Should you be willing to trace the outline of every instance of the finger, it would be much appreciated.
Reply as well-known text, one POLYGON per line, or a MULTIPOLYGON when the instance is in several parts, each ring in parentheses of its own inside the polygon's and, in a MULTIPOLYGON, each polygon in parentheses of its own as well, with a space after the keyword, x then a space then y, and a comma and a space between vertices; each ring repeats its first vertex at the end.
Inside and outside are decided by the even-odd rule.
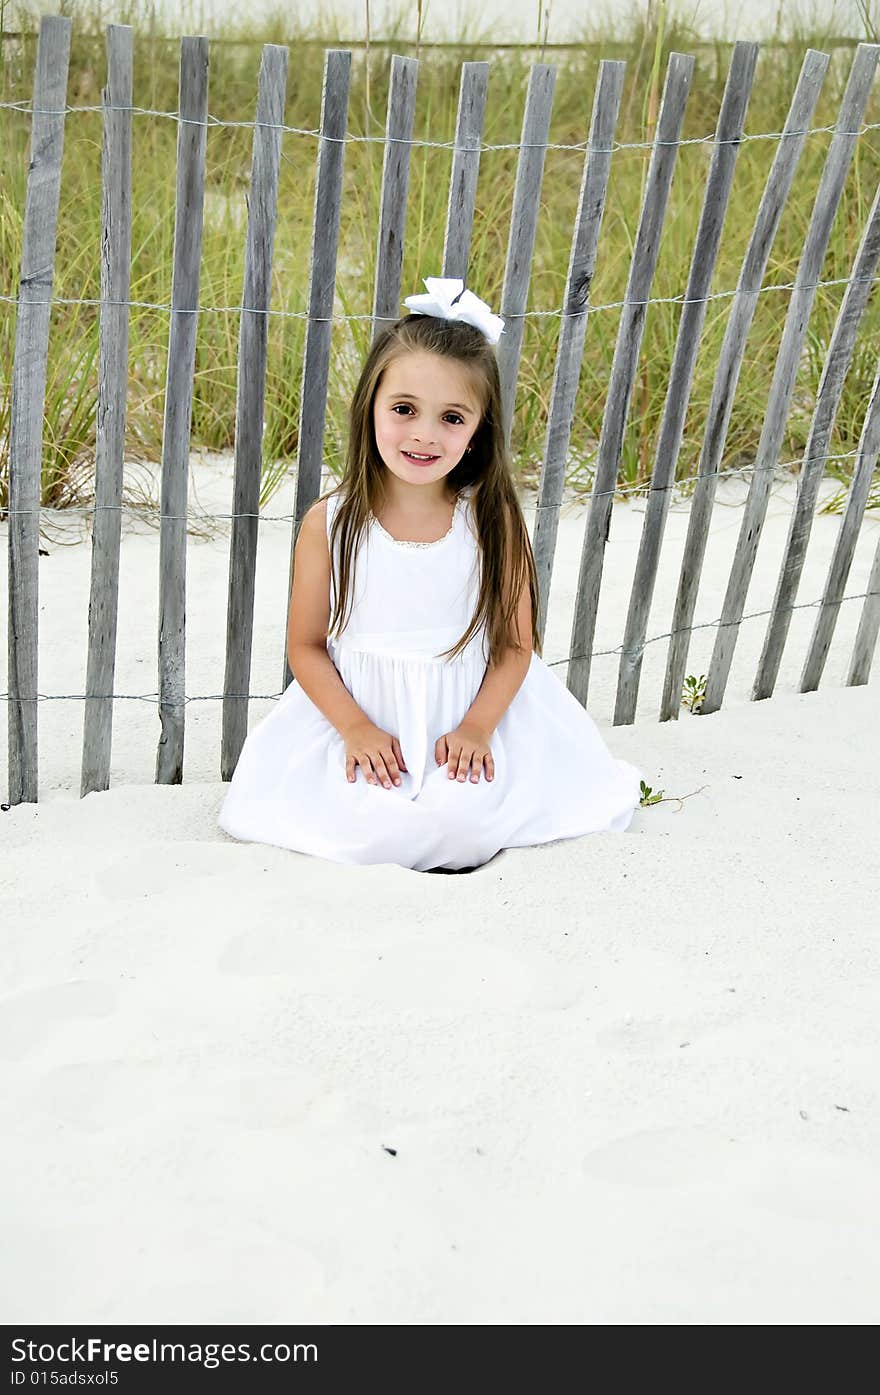
POLYGON ((354 782, 355 778, 355 774, 354 757, 347 757, 345 764, 347 781, 354 782))
POLYGON ((490 751, 486 755, 484 759, 485 763, 486 777, 487 781, 494 779, 495 769, 494 761, 490 751))
POLYGON ((435 760, 438 766, 443 765, 447 758, 447 745, 445 737, 440 737, 435 744, 435 760))
POLYGON ((391 780, 381 752, 374 757, 373 762, 374 768, 376 772, 378 783, 386 788, 391 788, 391 780))
POLYGON ((391 781, 395 786, 399 786, 401 782, 398 763, 392 745, 392 750, 385 754, 384 758, 387 770, 390 777, 391 781))

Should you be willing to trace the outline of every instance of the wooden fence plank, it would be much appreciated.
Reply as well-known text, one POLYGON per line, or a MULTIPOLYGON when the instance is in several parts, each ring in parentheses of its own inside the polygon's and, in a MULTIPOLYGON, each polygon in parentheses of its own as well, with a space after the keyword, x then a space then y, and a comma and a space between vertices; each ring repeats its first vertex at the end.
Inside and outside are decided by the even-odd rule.
POLYGON ((867 684, 880 628, 880 539, 879 537, 867 587, 867 592, 852 653, 846 681, 848 686, 867 684))
POLYGON ((690 502, 687 533, 681 565, 659 716, 661 721, 678 718, 692 625, 715 494, 718 472, 749 330, 768 259, 830 60, 829 55, 810 49, 805 54, 796 87, 759 206, 740 273, 716 367, 698 468, 698 476, 690 502))
POLYGON ((38 801, 38 585, 42 438, 57 223, 59 202, 71 26, 69 18, 43 16, 40 22, 33 93, 31 141, 25 207, 12 380, 9 464, 8 595, 8 736, 9 804, 38 801))
POLYGON ((556 76, 556 66, 535 63, 531 70, 523 121, 510 225, 500 311, 505 325, 497 350, 501 387, 503 423, 506 440, 510 440, 529 286, 556 76))
POLYGON ((808 544, 818 489, 824 474, 829 440, 854 348, 859 324, 868 301, 880 254, 880 191, 878 187, 832 335, 818 390, 816 403, 798 480, 797 494, 790 521, 786 546, 771 613, 752 693, 752 699, 763 699, 773 694, 808 544))
POLYGON ((119 571, 128 366, 131 235, 131 180, 133 29, 129 26, 110 25, 107 29, 107 82, 103 95, 101 287, 95 477, 95 514, 92 539, 87 665, 80 794, 108 789, 112 738, 113 698, 117 631, 119 571))
POLYGON ((695 243, 666 396, 625 627, 613 720, 615 725, 634 722, 644 644, 666 522, 692 382, 724 220, 728 206, 747 106, 753 82, 759 45, 737 41, 734 48, 723 97, 695 243))
MULTIPOLYGON (((9 801, 38 798, 38 559, 42 437, 70 41, 70 20, 46 16, 40 25, 12 381, 9 504, 9 801)), ((103 99, 101 298, 95 499, 81 793, 109 787, 118 596, 130 292, 132 30, 111 24, 107 29, 108 77, 103 99)), ((208 42, 202 37, 181 40, 175 241, 162 462, 157 783, 182 781, 185 725, 186 520, 208 115, 208 42)), ((247 732, 269 305, 288 51, 270 44, 263 51, 255 130, 241 319, 221 774, 230 779, 247 732)), ((696 357, 758 46, 738 43, 728 77, 666 397, 620 664, 614 722, 633 720, 647 623, 696 357)), ((693 66, 688 55, 671 54, 615 353, 580 567, 568 675, 569 691, 586 703, 592 643, 617 472, 693 66)), ((880 44, 859 44, 816 198, 779 351, 702 710, 716 711, 723 699, 816 287, 880 55, 880 44)), ((676 715, 708 524, 734 394, 760 284, 829 59, 809 50, 750 240, 717 368, 682 570, 661 717, 676 715)), ((601 63, 571 251, 552 391, 534 540, 544 629, 570 434, 625 65, 601 63)), ((320 488, 351 60, 350 51, 326 54, 290 577, 298 526, 320 488)), ((877 190, 827 353, 753 698, 769 696, 777 678, 836 412, 880 254, 880 195, 877 190)), ((499 349, 506 435, 510 438, 556 71, 537 64, 530 73, 500 309, 508 324, 499 349)), ((398 317, 418 63, 394 56, 389 97, 373 308, 373 334, 398 317)), ((880 367, 862 428, 856 465, 801 680, 801 692, 817 688, 824 670, 880 451, 880 367)), ((443 255, 443 275, 467 279, 481 151, 489 64, 463 64, 443 255)), ((847 682, 866 683, 880 628, 880 552, 877 548, 847 682)))
POLYGON ((613 497, 633 383, 637 369, 649 295, 658 257, 659 246, 694 62, 693 56, 672 52, 669 58, 657 127, 611 371, 589 511, 584 535, 571 638, 567 686, 580 703, 586 704, 605 545, 608 537, 613 497))
POLYGON ((462 66, 454 152, 450 183, 441 275, 445 278, 458 278, 466 283, 480 160, 483 124, 490 66, 487 62, 464 62, 462 66))
POLYGON ((834 135, 831 140, 791 298, 776 363, 755 464, 708 671, 701 711, 706 715, 721 708, 772 485, 772 472, 778 457, 809 318, 827 246, 880 55, 880 45, 860 44, 853 62, 834 135))
POLYGON ((325 56, 320 131, 317 160, 308 316, 305 341, 298 446, 298 460, 287 595, 285 600, 282 690, 288 688, 293 676, 289 666, 286 642, 288 609, 293 580, 295 544, 303 517, 320 492, 336 273, 345 154, 345 136, 349 109, 351 50, 328 50, 325 56))
POLYGON ((266 369, 273 254, 288 61, 287 47, 267 44, 262 50, 253 145, 239 343, 232 521, 229 566, 226 648, 220 763, 221 780, 231 779, 247 734, 248 698, 251 668, 256 561, 258 539, 266 369))
POLYGON ((845 507, 828 572, 822 598, 801 676, 799 688, 801 692, 813 691, 818 687, 828 654, 868 498, 873 474, 880 452, 880 367, 878 367, 861 434, 855 468, 848 491, 845 507))
POLYGON ((539 584, 538 630, 543 639, 547 616, 560 509, 564 492, 565 472, 587 324, 590 287, 593 279, 598 241, 603 218, 614 135, 618 117, 626 64, 615 59, 600 62, 566 283, 559 340, 548 417, 532 544, 539 584))
POLYGON ((156 782, 174 784, 182 782, 185 717, 185 616, 188 477, 202 238, 208 97, 208 40, 200 36, 181 39, 176 201, 172 295, 165 400, 161 476, 159 662, 159 711, 161 730, 156 759, 156 782))
POLYGON ((402 262, 406 219, 406 209, 418 70, 418 60, 395 55, 392 59, 391 80, 389 89, 376 262, 373 314, 373 340, 388 325, 400 318, 402 262))

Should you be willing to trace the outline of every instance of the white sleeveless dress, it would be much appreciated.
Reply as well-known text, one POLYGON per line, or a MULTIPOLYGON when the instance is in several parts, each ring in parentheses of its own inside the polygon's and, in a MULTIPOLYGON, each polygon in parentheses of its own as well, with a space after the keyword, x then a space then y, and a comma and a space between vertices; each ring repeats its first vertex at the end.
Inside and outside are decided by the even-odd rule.
MULTIPOLYGON (((602 831, 624 832, 640 800, 640 770, 610 754, 593 719, 534 651, 525 679, 489 740, 496 772, 493 781, 449 780, 447 765, 435 765, 434 743, 463 720, 481 685, 486 667, 485 625, 454 660, 437 658, 463 635, 475 611, 479 587, 479 549, 467 489, 456 504, 451 528, 443 538, 427 544, 400 543, 371 518, 355 564, 355 599, 343 635, 327 642, 328 652, 347 689, 372 722, 398 739, 407 768, 398 786, 369 785, 358 766, 354 783, 347 781, 343 740, 294 679, 270 713, 248 734, 219 815, 219 827, 236 839, 270 844, 348 864, 396 864, 416 871, 480 867, 503 848, 535 845, 602 831)), ((327 501, 328 536, 338 496, 327 501)), ((338 549, 334 556, 334 576, 338 576, 338 549)))

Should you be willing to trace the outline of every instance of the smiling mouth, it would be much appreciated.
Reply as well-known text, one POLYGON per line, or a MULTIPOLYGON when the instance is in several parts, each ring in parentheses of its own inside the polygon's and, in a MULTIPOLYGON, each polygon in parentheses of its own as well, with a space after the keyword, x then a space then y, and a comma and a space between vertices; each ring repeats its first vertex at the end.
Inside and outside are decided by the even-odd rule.
POLYGON ((440 457, 436 455, 420 455, 404 450, 401 452, 407 459, 418 465, 426 465, 432 463, 440 457))

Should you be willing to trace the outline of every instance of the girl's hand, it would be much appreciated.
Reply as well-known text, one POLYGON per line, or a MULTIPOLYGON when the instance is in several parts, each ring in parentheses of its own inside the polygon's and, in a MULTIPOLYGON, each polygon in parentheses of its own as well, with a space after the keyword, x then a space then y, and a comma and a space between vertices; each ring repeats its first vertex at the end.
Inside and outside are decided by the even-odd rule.
POLYGON ((356 779, 355 766, 359 765, 366 782, 376 784, 381 783, 386 788, 400 784, 400 770, 408 773, 398 739, 379 728, 367 719, 345 732, 345 758, 347 779, 352 782, 356 779))
POLYGON ((448 778, 463 781, 467 778, 468 768, 471 768, 470 782, 477 783, 485 762, 486 780, 493 780, 495 767, 489 746, 489 733, 465 720, 455 730, 440 737, 435 744, 435 759, 439 767, 448 760, 448 778))

